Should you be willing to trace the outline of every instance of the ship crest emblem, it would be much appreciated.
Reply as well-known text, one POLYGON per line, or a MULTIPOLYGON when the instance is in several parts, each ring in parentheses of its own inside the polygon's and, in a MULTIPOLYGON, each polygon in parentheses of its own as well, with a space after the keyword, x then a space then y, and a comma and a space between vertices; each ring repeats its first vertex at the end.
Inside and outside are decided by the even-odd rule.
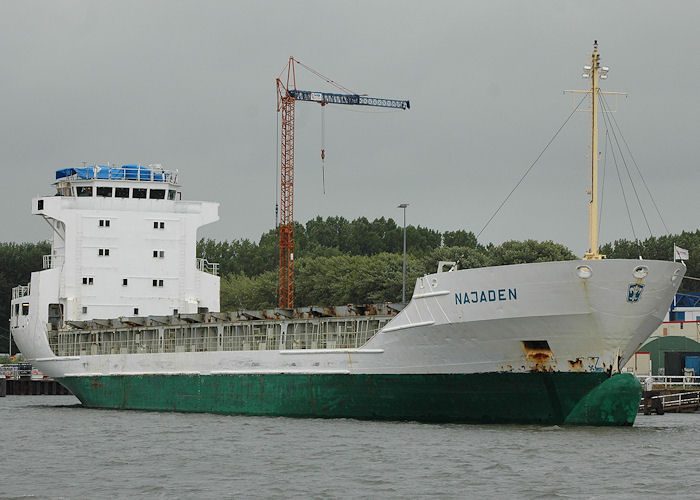
POLYGON ((627 301, 631 303, 635 303, 639 301, 641 295, 645 285, 643 284, 635 283, 629 285, 627 301))

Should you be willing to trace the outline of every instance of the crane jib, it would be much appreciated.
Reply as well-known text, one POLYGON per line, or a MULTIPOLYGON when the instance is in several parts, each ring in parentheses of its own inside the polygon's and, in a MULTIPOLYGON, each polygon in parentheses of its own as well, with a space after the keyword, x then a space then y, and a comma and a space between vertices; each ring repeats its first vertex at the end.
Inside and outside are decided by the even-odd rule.
POLYGON ((316 92, 301 90, 289 90, 287 94, 297 100, 324 103, 371 106, 378 107, 405 109, 410 109, 410 102, 407 100, 399 100, 362 96, 355 94, 341 94, 322 92, 316 92))

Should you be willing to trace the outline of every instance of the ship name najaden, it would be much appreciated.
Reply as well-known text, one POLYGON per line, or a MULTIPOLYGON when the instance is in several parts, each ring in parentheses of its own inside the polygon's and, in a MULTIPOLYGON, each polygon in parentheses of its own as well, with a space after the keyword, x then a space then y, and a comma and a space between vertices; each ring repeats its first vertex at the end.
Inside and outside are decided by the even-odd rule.
POLYGON ((477 291, 466 291, 462 293, 455 293, 455 302, 457 305, 475 303, 517 300, 517 288, 503 288, 501 289, 493 289, 477 291))

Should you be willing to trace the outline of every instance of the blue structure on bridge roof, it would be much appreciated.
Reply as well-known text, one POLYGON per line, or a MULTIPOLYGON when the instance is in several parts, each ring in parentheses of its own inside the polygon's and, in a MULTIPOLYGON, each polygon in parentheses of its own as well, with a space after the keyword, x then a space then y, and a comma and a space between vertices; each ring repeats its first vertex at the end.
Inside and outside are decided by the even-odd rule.
POLYGON ((121 167, 115 167, 103 165, 93 165, 88 167, 60 169, 56 171, 56 179, 65 179, 88 180, 93 179, 116 180, 135 180, 161 182, 169 181, 167 173, 161 169, 156 169, 136 164, 128 164, 121 167))

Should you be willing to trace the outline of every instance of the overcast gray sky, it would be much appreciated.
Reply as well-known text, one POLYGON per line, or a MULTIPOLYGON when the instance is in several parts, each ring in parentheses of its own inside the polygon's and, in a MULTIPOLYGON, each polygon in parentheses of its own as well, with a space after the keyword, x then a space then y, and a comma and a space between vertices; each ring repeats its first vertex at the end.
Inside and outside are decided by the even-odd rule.
MULTIPOLYGON (((297 103, 295 219, 303 223, 317 215, 401 219, 398 203, 408 202, 407 222, 442 230, 479 230, 573 109, 573 99, 562 90, 587 88, 580 75, 597 38, 603 63, 611 68, 604 90, 629 91, 615 115, 671 232, 697 229, 700 210, 698 155, 700 95, 700 6, 697 2, 463 1, 272 2, 90 1, 17 2, 4 0, 0 2, 0 168, 3 178, 0 202, 0 240, 36 241, 49 237, 48 226, 30 214, 30 197, 50 193, 55 170, 88 162, 160 164, 179 171, 185 198, 220 202, 220 220, 199 233, 216 239, 257 238, 274 225, 277 118, 274 79, 291 55, 355 91, 373 96, 411 99, 411 111, 371 112, 346 106, 326 107, 326 195, 322 193, 320 107, 312 103, 297 103)), ((588 116, 577 113, 479 240, 483 242, 531 238, 561 242, 580 255, 587 249, 588 116)), ((610 156, 605 181, 601 241, 633 237, 610 156)), ((637 183, 654 235, 664 234, 663 227, 641 184, 637 183)), ((650 236, 630 187, 626 189, 638 237, 650 236)), ((327 88, 308 72, 297 72, 297 88, 320 91, 327 88)))

